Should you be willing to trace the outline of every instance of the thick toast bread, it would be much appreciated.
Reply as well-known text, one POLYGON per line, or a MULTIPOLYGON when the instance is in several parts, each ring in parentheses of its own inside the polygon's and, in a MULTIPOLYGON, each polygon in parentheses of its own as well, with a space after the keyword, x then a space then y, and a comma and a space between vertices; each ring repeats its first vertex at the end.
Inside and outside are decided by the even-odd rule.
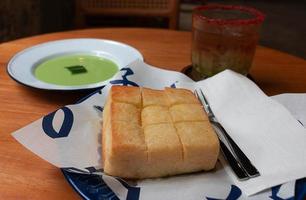
POLYGON ((135 179, 169 176, 170 175, 213 169, 216 163, 219 152, 219 142, 215 133, 210 124, 207 116, 196 97, 189 90, 183 89, 165 88, 165 90, 155 90, 144 88, 121 86, 113 86, 110 91, 103 113, 103 128, 102 135, 104 172, 109 175, 127 178, 137 178, 135 179))

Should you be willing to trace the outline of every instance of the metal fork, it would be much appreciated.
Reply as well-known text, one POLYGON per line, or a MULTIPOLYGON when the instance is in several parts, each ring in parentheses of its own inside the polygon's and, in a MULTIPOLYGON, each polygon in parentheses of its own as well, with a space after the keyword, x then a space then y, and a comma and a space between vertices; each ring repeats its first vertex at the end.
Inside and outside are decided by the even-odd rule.
POLYGON ((225 157, 232 169, 236 175, 240 180, 246 180, 250 178, 259 176, 260 174, 258 171, 239 147, 229 135, 223 127, 218 121, 211 109, 209 104, 202 90, 200 89, 194 91, 195 94, 203 106, 207 114, 210 121, 214 126, 217 130, 216 131, 219 138, 221 149, 225 157), (230 149, 227 148, 228 145, 230 149))

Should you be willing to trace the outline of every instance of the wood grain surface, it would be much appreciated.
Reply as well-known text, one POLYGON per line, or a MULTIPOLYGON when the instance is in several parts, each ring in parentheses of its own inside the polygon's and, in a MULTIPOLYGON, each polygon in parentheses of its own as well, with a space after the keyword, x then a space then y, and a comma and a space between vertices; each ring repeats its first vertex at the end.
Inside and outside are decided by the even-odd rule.
MULTIPOLYGON (((64 178, 60 170, 41 159, 26 149, 11 137, 12 132, 28 124, 61 106, 74 102, 89 92, 52 92, 29 88, 17 83, 8 76, 6 70, 7 63, 14 54, 28 47, 48 41, 71 38, 99 38, 115 40, 129 44, 140 50, 144 57, 146 62, 157 67, 179 71, 190 64, 190 56, 191 36, 190 32, 182 32, 157 29, 117 28, 110 29, 94 29, 63 32, 36 36, 17 40, 1 44, 0 47, 0 199, 81 199, 69 185, 64 178)), ((306 92, 306 61, 302 59, 271 49, 258 46, 255 57, 251 73, 256 82, 268 95, 271 95, 288 92, 306 92)))

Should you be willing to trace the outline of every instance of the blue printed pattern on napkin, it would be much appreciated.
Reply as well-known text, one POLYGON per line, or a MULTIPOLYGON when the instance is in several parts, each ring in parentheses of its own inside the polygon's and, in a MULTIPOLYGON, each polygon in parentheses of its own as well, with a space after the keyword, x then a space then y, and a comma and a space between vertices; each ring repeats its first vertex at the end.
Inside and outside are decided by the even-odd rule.
MULTIPOLYGON (((102 176, 92 175, 76 174, 74 173, 64 172, 65 176, 72 185, 73 186, 78 188, 79 192, 84 198, 88 197, 92 200, 97 200, 101 199, 110 200, 119 199, 107 185, 103 180, 102 176)), ((304 178, 296 181, 295 187, 295 191, 294 196, 287 198, 283 198, 278 195, 278 191, 281 186, 277 186, 272 189, 271 188, 271 192, 267 192, 267 199, 278 200, 294 200, 292 199, 300 200, 304 200, 306 196, 306 179, 304 178)), ((238 200, 241 196, 241 190, 237 186, 233 185, 229 185, 230 189, 229 193, 224 195, 224 198, 220 199, 221 198, 206 197, 202 200, 238 200)), ((119 179, 113 178, 113 181, 119 181, 122 185, 124 187, 128 190, 126 200, 138 200, 141 192, 141 187, 136 187, 130 186, 125 182, 119 179)))
POLYGON ((46 134, 47 135, 52 138, 56 138, 67 137, 69 134, 71 130, 73 123, 74 118, 73 113, 68 107, 64 107, 60 109, 49 114, 44 117, 43 116, 42 124, 42 128, 43 130, 46 134), (64 113, 64 119, 62 123, 61 127, 59 131, 56 131, 53 126, 53 121, 55 114, 60 110, 62 110, 64 113))
POLYGON ((115 85, 119 84, 117 85, 130 86, 137 86, 139 85, 134 82, 127 79, 129 78, 126 77, 133 75, 134 73, 132 69, 130 68, 123 68, 119 71, 124 71, 126 72, 122 75, 122 79, 119 79, 110 81, 111 84, 115 85))

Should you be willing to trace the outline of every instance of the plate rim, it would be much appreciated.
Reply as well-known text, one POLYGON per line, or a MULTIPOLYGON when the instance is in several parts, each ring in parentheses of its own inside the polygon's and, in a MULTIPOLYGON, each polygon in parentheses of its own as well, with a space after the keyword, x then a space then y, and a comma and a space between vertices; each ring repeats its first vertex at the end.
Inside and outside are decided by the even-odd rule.
POLYGON ((61 171, 63 175, 66 180, 76 193, 80 195, 80 197, 81 197, 86 200, 90 200, 87 195, 83 193, 83 192, 75 183, 71 178, 69 174, 70 173, 64 170, 62 168, 61 171))
MULTIPOLYGON (((41 86, 38 84, 30 84, 26 83, 15 76, 12 71, 13 62, 15 62, 18 57, 34 49, 35 49, 58 43, 68 42, 75 41, 84 41, 88 40, 90 41, 105 42, 109 44, 111 43, 129 48, 129 49, 135 53, 136 53, 135 60, 139 60, 144 61, 144 58, 142 54, 139 50, 132 46, 128 44, 121 42, 113 40, 108 39, 94 38, 84 37, 86 38, 76 38, 62 39, 49 41, 37 44, 24 49, 18 52, 12 56, 7 64, 6 71, 10 78, 22 85, 32 88, 50 91, 69 91, 88 90, 97 88, 101 87, 105 85, 104 83, 110 80, 111 79, 109 79, 95 83, 76 86, 64 86, 60 85, 50 84, 50 87, 41 86), (53 85, 54 87, 51 86, 53 85)), ((74 48, 74 52, 78 52, 78 50, 74 48)), ((119 67, 119 71, 120 69, 125 66, 123 66, 119 67)), ((85 54, 85 51, 81 51, 84 52, 85 54)), ((38 80, 36 77, 35 78, 38 80)))

